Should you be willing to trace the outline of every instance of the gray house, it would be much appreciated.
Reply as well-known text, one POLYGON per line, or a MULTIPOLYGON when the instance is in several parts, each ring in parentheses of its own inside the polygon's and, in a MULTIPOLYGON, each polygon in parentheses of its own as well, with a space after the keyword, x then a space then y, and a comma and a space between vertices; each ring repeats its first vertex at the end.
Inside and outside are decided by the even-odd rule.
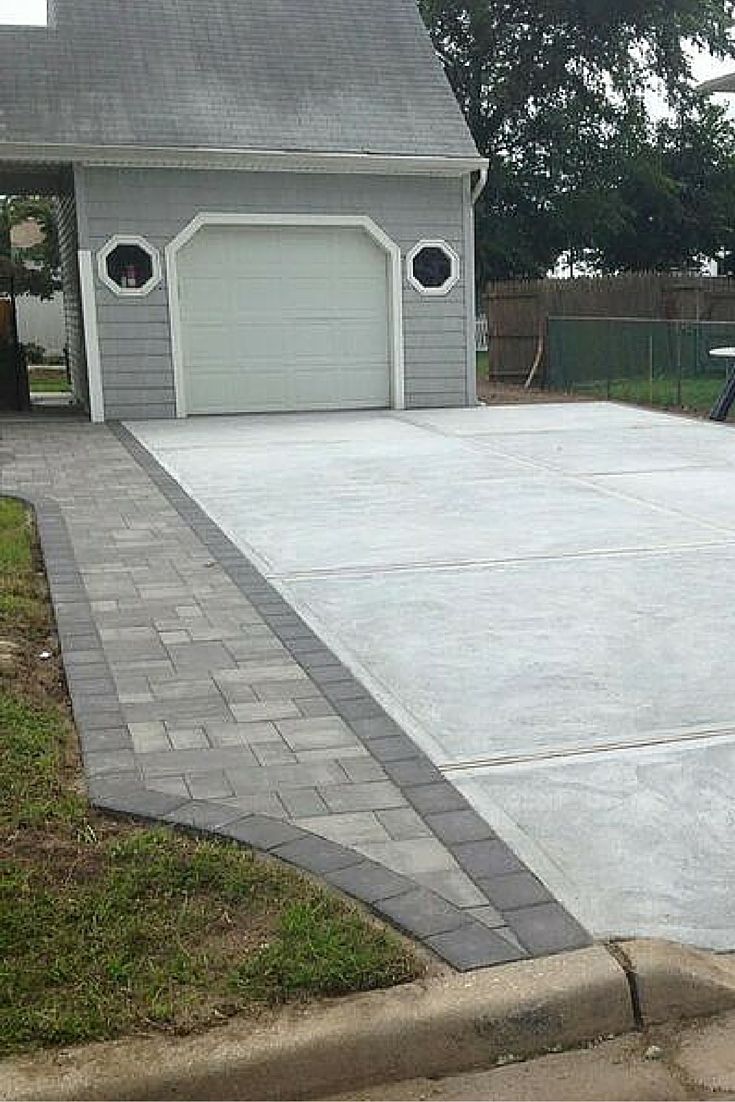
POLYGON ((486 172, 412 0, 207 0, 50 0, 45 25, 0 27, 0 190, 52 193, 58 197, 64 269, 66 320, 75 392, 94 420, 220 413, 467 405, 475 402, 473 205, 486 172))

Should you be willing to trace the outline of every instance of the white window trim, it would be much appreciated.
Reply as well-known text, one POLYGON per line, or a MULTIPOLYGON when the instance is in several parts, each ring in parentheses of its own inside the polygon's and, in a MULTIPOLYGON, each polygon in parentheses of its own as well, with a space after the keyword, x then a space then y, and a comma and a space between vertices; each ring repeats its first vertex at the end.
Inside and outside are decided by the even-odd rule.
POLYGON ((461 272, 461 263, 458 254, 446 241, 439 239, 425 239, 418 242, 409 252, 406 259, 407 278, 409 283, 417 292, 426 297, 444 297, 449 294, 459 281, 461 272), (451 269, 450 275, 445 283, 439 287, 429 289, 421 284, 414 274, 413 265, 418 254, 425 248, 437 248, 442 250, 450 261, 451 269))
POLYGON ((178 254, 203 227, 211 225, 257 227, 277 226, 358 228, 363 230, 386 252, 389 262, 389 323, 391 335, 391 408, 402 411, 405 407, 405 370, 402 285, 402 261, 400 247, 368 216, 277 214, 243 214, 200 212, 167 246, 165 252, 169 302, 177 418, 188 416, 185 390, 182 325, 177 266, 178 254))
POLYGON ((97 254, 98 274, 100 281, 119 297, 133 298, 147 296, 159 285, 162 279, 162 269, 159 251, 144 238, 133 234, 118 234, 109 239, 97 254), (121 245, 134 245, 140 247, 150 257, 152 264, 152 274, 148 281, 139 288, 123 288, 110 277, 107 268, 107 261, 112 252, 121 245))

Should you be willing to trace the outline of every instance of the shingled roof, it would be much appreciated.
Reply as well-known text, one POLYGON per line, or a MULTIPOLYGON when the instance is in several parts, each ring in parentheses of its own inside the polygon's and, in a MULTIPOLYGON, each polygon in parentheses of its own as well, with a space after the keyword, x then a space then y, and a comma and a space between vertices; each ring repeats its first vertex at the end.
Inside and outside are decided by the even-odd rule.
POLYGON ((311 153, 363 153, 475 158, 477 151, 421 21, 413 0, 174 0, 51 0, 52 19, 49 28, 0 27, 0 143, 241 151, 278 150, 311 153))
POLYGON ((698 86, 698 91, 705 93, 725 92, 730 93, 735 92, 735 73, 731 73, 708 81, 698 86))

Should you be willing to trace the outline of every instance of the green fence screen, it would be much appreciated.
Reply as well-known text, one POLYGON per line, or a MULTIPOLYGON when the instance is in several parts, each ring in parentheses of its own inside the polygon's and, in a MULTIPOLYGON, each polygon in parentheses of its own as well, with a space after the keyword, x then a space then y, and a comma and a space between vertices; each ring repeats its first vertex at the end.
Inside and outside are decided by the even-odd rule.
POLYGON ((552 318, 549 322, 548 365, 546 380, 549 388, 589 396, 707 412, 712 408, 725 383, 729 371, 735 369, 735 361, 710 357, 711 349, 735 346, 735 323, 676 321, 644 319, 552 318))

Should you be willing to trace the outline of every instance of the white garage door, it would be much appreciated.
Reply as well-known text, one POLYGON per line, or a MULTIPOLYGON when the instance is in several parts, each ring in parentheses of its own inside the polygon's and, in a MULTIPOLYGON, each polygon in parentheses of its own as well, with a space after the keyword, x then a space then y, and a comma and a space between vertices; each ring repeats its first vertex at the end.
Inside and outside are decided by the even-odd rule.
POLYGON ((372 408, 389 407, 391 399, 387 253, 360 228, 251 226, 206 226, 178 254, 177 266, 179 285, 183 379, 187 412, 193 414, 372 408))

